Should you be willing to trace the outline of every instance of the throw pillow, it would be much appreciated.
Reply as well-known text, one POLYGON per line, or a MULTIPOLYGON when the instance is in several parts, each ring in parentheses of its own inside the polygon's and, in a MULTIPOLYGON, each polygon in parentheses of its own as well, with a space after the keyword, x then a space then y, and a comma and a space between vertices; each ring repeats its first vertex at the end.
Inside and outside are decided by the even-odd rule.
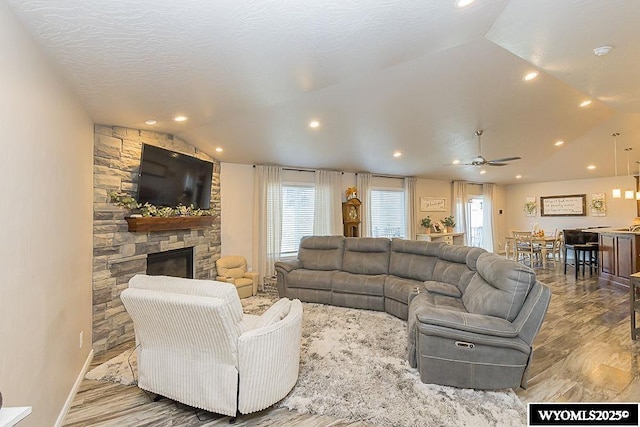
POLYGON ((289 312, 291 304, 290 300, 286 298, 281 298, 268 309, 258 320, 255 325, 255 329, 265 327, 274 324, 283 319, 284 319, 289 312))

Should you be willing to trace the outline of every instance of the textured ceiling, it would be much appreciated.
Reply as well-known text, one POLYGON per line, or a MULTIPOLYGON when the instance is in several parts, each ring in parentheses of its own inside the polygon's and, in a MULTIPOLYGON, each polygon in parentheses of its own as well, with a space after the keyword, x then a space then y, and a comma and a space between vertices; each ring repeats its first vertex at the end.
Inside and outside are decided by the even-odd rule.
POLYGON ((482 182, 513 183, 519 173, 525 182, 562 180, 614 175, 612 131, 619 132, 619 170, 626 170, 624 147, 633 147, 631 162, 640 158, 640 93, 639 76, 640 4, 637 0, 511 0, 478 0, 466 9, 453 8, 453 1, 360 0, 356 1, 280 0, 182 0, 7 0, 16 14, 75 91, 93 120, 99 124, 124 126, 174 133, 223 161, 242 163, 267 163, 298 167, 324 168, 482 182), (469 160, 477 155, 475 130, 484 129, 482 154, 487 158, 522 156, 523 160, 479 174, 480 168, 449 165, 454 158, 469 160), (604 43, 615 47, 609 55, 597 58, 591 51, 604 43), (534 81, 522 82, 522 76, 533 69, 542 72, 534 81), (189 116, 188 122, 176 123, 170 119, 179 113, 189 116), (312 119, 321 120, 321 127, 313 131, 306 124, 312 119), (586 98, 594 101, 587 109, 576 106, 586 98), (143 124, 150 117, 159 121, 154 127, 143 124), (560 149, 552 144, 561 138, 565 143, 560 149), (395 150, 404 153, 399 159, 391 157, 395 150), (588 164, 596 165, 594 172, 586 169, 588 164))

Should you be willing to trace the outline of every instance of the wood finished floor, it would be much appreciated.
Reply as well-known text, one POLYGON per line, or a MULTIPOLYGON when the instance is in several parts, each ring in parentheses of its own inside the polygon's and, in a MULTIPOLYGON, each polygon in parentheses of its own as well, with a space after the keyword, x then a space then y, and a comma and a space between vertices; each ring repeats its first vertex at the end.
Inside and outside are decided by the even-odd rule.
MULTIPOLYGON (((534 357, 530 369, 528 390, 517 389, 516 393, 525 404, 529 402, 640 401, 640 368, 639 357, 640 341, 632 341, 630 335, 628 290, 620 287, 599 286, 595 275, 575 280, 571 270, 565 277, 560 266, 536 270, 539 279, 551 287, 553 296, 543 326, 534 343, 534 357)), ((126 386, 84 379, 65 419, 64 426, 208 426, 229 425, 229 418, 201 411, 165 400, 153 403, 146 394, 135 386, 126 386)), ((254 414, 240 416, 234 426, 296 426, 305 427, 336 426, 363 427, 366 423, 298 413, 280 409, 268 409, 254 414)), ((133 345, 125 344, 93 359, 93 368, 133 345)))

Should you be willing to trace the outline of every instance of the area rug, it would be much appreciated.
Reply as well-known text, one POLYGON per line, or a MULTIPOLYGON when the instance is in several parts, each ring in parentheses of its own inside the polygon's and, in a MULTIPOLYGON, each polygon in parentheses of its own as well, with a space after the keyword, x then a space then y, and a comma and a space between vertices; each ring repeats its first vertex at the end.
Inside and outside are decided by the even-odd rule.
MULTIPOLYGON (((296 386, 278 406, 301 412, 362 421, 381 426, 449 425, 464 426, 490 425, 495 426, 526 426, 526 408, 512 390, 482 391, 424 384, 420 380, 418 371, 409 367, 406 358, 406 322, 385 313, 314 304, 304 303, 303 328, 300 374, 296 386)), ((135 370, 135 352, 129 350, 90 371, 86 378, 129 384, 135 383, 131 367, 135 370)), ((258 296, 242 300, 245 312, 259 314, 273 303, 273 297, 258 296)))

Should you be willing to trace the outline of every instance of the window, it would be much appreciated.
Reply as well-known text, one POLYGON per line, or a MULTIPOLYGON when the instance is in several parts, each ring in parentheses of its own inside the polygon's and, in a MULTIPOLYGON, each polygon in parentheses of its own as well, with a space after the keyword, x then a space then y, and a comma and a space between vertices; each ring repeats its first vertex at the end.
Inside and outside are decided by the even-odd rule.
POLYGON ((406 230, 405 195, 403 190, 377 189, 371 189, 370 209, 371 215, 371 229, 373 237, 389 237, 406 238, 406 230))
POLYGON ((298 251, 300 240, 303 236, 313 235, 314 208, 315 190, 314 185, 302 184, 283 184, 282 189, 282 226, 281 249, 280 257, 284 257, 295 256, 298 251))
POLYGON ((469 227, 471 234, 469 237, 469 246, 483 247, 483 201, 482 197, 473 197, 468 201, 469 223, 469 227))

